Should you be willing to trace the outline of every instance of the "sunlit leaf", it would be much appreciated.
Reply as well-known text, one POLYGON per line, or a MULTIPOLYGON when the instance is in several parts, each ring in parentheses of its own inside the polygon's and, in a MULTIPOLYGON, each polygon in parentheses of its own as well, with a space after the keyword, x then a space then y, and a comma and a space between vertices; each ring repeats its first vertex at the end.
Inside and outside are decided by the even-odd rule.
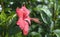
POLYGON ((7 17, 5 13, 4 12, 3 10, 1 14, 2 15, 0 15, 2 20, 6 20, 7 17))
POLYGON ((42 6, 44 7, 40 9, 43 10, 49 18, 50 16, 51 18, 52 14, 49 10, 47 6, 42 6))
POLYGON ((48 7, 44 5, 42 6, 43 5, 38 5, 36 8, 37 11, 40 12, 41 17, 44 23, 49 24, 47 23, 51 23, 51 20, 52 14, 48 8, 48 7), (43 11, 43 12, 42 13, 42 11, 43 11))
POLYGON ((40 15, 41 13, 41 17, 44 23, 49 24, 51 23, 51 20, 50 19, 45 13, 41 12, 40 15))
POLYGON ((55 33, 57 37, 60 37, 60 29, 57 29, 53 31, 54 33, 54 35, 55 33))

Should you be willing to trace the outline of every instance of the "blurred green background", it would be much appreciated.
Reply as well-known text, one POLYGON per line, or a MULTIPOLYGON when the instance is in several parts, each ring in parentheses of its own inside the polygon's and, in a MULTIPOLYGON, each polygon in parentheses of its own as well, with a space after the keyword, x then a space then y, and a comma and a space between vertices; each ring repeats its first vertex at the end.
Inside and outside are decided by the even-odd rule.
POLYGON ((0 0, 0 37, 60 37, 60 0, 0 0), (16 25, 16 22, 18 19, 16 15, 16 9, 17 7, 21 7, 24 3, 28 9, 29 9, 31 13, 30 12, 30 17, 39 18, 40 21, 44 23, 40 24, 38 24, 32 21, 31 26, 30 24, 29 34, 26 36, 23 35, 21 29, 20 30, 19 26, 16 25))

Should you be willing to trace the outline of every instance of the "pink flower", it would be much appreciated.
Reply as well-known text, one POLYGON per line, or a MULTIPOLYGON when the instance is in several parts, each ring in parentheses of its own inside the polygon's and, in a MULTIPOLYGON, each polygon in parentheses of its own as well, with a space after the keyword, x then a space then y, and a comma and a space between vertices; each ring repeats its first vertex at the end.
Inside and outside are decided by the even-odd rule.
POLYGON ((16 9, 16 13, 18 17, 17 25, 19 25, 19 26, 23 32, 24 35, 27 35, 29 30, 29 24, 31 24, 31 20, 39 24, 41 24, 38 18, 30 18, 29 13, 30 15, 30 11, 24 6, 21 7, 23 8, 18 8, 16 9))
POLYGON ((23 34, 26 35, 28 34, 29 28, 29 24, 31 23, 30 20, 30 16, 29 18, 30 11, 24 6, 21 7, 23 8, 18 8, 16 9, 16 13, 19 19, 18 18, 17 24, 17 26, 18 24, 21 29, 22 31, 23 29, 23 34), (27 23, 27 21, 28 21, 28 22, 27 23))

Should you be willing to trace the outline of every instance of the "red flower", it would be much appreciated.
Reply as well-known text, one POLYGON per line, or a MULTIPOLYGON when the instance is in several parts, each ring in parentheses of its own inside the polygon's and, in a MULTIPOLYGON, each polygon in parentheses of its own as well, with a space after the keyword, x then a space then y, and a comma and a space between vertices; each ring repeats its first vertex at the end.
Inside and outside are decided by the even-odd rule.
POLYGON ((30 20, 31 20, 39 24, 41 24, 38 18, 31 18, 29 17, 30 11, 24 6, 21 7, 23 8, 18 8, 16 9, 16 13, 18 17, 17 25, 19 25, 19 26, 23 32, 24 35, 27 35, 29 30, 29 24, 31 24, 30 20))
POLYGON ((29 18, 30 11, 24 6, 21 7, 23 8, 17 8, 16 11, 18 18, 19 18, 17 22, 17 26, 18 24, 21 29, 22 31, 23 29, 23 34, 26 35, 28 34, 29 26, 30 22, 31 24, 30 20, 30 16, 29 18), (27 23, 27 21, 28 21, 28 22, 27 23))

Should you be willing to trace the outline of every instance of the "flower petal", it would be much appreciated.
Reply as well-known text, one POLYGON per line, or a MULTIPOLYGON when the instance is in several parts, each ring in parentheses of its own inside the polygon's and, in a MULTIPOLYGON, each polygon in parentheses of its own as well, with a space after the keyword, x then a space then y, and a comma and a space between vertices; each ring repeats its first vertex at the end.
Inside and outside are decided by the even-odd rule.
POLYGON ((21 18, 19 17, 23 18, 23 10, 19 8, 18 9, 17 7, 16 12, 19 18, 21 18))
POLYGON ((25 24, 23 19, 21 18, 20 17, 18 21, 17 22, 17 26, 18 24, 22 31, 23 29, 25 24))
POLYGON ((23 30, 23 34, 26 35, 27 35, 29 30, 29 26, 27 22, 25 22, 25 26, 23 30))
POLYGON ((31 20, 29 16, 28 17, 23 20, 25 20, 30 24, 31 24, 31 20))
POLYGON ((22 8, 24 12, 25 16, 29 16, 30 12, 25 6, 22 6, 22 8))

